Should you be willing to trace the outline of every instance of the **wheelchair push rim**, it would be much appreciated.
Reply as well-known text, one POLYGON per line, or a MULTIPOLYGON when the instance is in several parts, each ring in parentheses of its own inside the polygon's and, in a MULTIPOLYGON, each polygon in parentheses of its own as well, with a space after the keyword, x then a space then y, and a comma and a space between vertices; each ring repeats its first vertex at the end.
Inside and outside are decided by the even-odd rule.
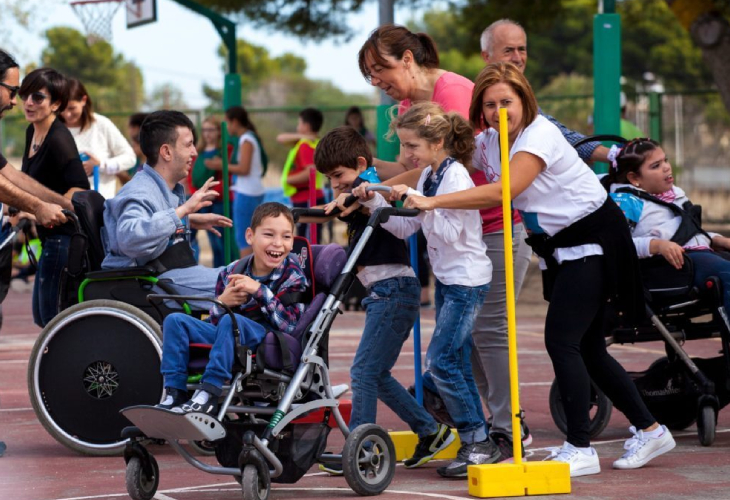
POLYGON ((162 380, 159 372, 161 353, 159 325, 141 310, 120 302, 99 300, 76 305, 62 312, 42 331, 32 351, 28 373, 28 382, 31 402, 36 415, 46 430, 58 441, 73 450, 90 455, 111 455, 120 453, 126 441, 120 438, 121 430, 129 424, 119 412, 122 408, 135 404, 156 404, 162 392, 162 380))

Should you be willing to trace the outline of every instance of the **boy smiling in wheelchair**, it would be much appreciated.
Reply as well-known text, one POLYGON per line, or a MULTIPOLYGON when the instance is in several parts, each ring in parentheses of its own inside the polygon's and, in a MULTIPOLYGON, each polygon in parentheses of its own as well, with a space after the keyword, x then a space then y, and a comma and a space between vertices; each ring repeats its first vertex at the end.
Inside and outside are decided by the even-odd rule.
MULTIPOLYGON (((256 208, 250 226, 246 231, 246 239, 253 249, 252 257, 233 262, 224 268, 218 276, 215 293, 218 300, 233 309, 240 333, 240 343, 254 351, 269 331, 275 330, 287 333, 293 331, 305 307, 305 303, 285 300, 285 295, 307 291, 307 280, 296 258, 290 254, 294 237, 294 220, 288 208, 278 203, 265 203, 256 208)), ((216 304, 212 305, 209 318, 205 321, 180 313, 174 313, 165 318, 163 325, 163 352, 161 365, 166 397, 157 407, 178 413, 199 412, 215 415, 223 384, 231 378, 234 359, 234 341, 230 316, 216 304), (202 387, 189 400, 186 386, 190 344, 212 344, 208 362, 202 377, 202 387)))

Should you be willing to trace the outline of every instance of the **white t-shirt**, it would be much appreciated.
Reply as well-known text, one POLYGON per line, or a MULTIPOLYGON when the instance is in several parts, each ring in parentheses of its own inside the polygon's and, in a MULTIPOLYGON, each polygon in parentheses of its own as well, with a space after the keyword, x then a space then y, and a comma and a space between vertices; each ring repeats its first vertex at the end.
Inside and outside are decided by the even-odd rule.
MULTIPOLYGON (((607 194, 592 170, 581 160, 576 151, 567 141, 557 127, 539 114, 534 121, 519 134, 510 151, 510 161, 518 151, 531 153, 544 161, 546 166, 530 185, 513 200, 513 206, 520 211, 525 227, 533 234, 547 233, 550 237, 600 208, 606 202, 607 194)), ((476 148, 473 158, 473 166, 485 172, 489 183, 497 182, 501 175, 501 164, 498 132, 490 128, 479 134, 476 139, 476 148)), ((599 244, 588 244, 575 247, 556 249, 554 256, 559 263, 566 260, 575 260, 591 255, 602 255, 603 251, 599 244)))
POLYGON ((236 175, 236 181, 231 189, 238 193, 249 196, 258 196, 263 195, 265 190, 262 181, 262 174, 263 170, 261 158, 261 152, 258 143, 253 132, 248 131, 240 137, 238 148, 239 155, 243 148, 243 145, 247 142, 251 143, 253 147, 250 170, 248 175, 236 175))
MULTIPOLYGON (((481 219, 478 211, 458 209, 436 209, 431 211, 423 212, 416 217, 392 217, 381 226, 396 236, 405 239, 421 228, 427 241, 427 249, 433 272, 437 279, 445 285, 480 286, 492 282, 492 264, 486 253, 487 248, 482 238, 481 219)), ((458 162, 454 162, 445 173, 435 195, 465 190, 475 186, 464 166, 458 162)), ((361 202, 372 210, 389 205, 383 197, 377 192, 373 200, 361 202)), ((426 167, 421 174, 417 188, 419 192, 423 192, 423 185, 432 167, 426 167)))
MULTIPOLYGON (((94 121, 82 131, 77 127, 68 127, 75 140, 79 153, 88 152, 100 160, 99 176, 99 191, 107 200, 115 195, 117 183, 116 178, 116 173, 132 168, 136 163, 136 156, 131 146, 113 122, 104 116, 94 113, 94 121)), ((93 176, 89 176, 89 184, 93 188, 93 176)))

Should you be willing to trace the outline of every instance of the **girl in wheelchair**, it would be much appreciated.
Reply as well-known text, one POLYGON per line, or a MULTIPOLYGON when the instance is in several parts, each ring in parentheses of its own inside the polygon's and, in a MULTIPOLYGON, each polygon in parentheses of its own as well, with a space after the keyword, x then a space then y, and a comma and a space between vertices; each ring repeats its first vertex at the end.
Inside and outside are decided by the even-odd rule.
POLYGON ((664 151, 657 142, 642 137, 629 142, 620 150, 604 183, 610 186, 611 195, 623 211, 629 223, 639 258, 648 258, 655 255, 662 255, 670 265, 681 270, 685 257, 693 262, 695 285, 699 287, 711 276, 717 276, 722 284, 725 311, 730 307, 730 261, 717 252, 730 250, 730 239, 719 234, 706 232, 701 227, 698 207, 693 206, 682 189, 675 185, 671 166, 664 151))
MULTIPOLYGON (((293 244, 294 223, 292 215, 288 208, 278 203, 264 203, 255 209, 246 237, 253 250, 253 255, 240 272, 234 273, 239 261, 233 262, 222 270, 217 280, 216 295, 221 302, 233 308, 241 336, 240 342, 254 351, 270 329, 288 333, 293 330, 305 307, 305 303, 284 300, 283 295, 304 292, 307 288, 307 280, 295 257, 290 256, 293 244)), ((199 412, 215 415, 224 382, 230 379, 234 360, 234 341, 230 317, 221 308, 214 304, 211 309, 209 318, 206 322, 179 312, 169 315, 163 323, 163 351, 161 367, 167 397, 158 406, 178 413, 199 412), (202 378, 202 387, 189 401, 186 388, 189 345, 194 343, 212 344, 209 360, 202 378)))

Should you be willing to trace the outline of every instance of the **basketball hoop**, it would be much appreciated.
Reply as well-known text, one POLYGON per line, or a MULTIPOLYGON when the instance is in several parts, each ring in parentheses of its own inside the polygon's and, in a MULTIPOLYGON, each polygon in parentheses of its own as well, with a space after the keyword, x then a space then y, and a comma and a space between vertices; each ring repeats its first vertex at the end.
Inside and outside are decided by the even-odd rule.
POLYGON ((70 2, 75 12, 82 22, 86 31, 88 43, 92 44, 100 40, 111 41, 112 35, 112 20, 116 12, 123 5, 123 0, 79 0, 70 2))

